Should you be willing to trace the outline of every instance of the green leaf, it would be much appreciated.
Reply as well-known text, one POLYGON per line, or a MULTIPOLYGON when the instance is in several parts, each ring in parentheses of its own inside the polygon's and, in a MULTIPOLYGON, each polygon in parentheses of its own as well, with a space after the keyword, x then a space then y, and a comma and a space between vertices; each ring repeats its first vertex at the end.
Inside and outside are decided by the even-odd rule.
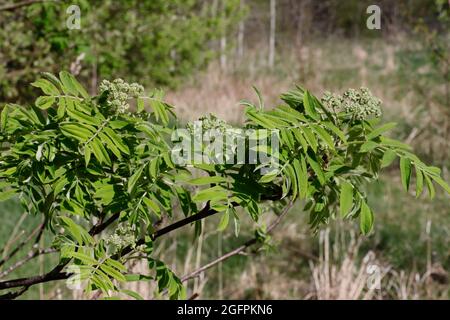
POLYGON ((446 192, 450 194, 450 188, 449 186, 441 177, 437 176, 431 176, 433 180, 441 186, 446 192))
POLYGON ((311 94, 307 91, 306 90, 303 96, 303 104, 305 108, 306 114, 310 116, 312 118, 316 120, 320 119, 319 118, 317 113, 315 109, 315 103, 311 94))
POLYGON ((326 180, 325 177, 324 173, 321 167, 317 161, 316 158, 317 157, 313 154, 308 153, 307 156, 307 158, 308 162, 313 170, 316 174, 319 181, 321 185, 324 185, 326 180))
POLYGON ((201 185, 214 184, 223 183, 227 181, 225 177, 219 176, 209 176, 207 177, 203 177, 191 179, 192 180, 187 181, 187 183, 194 185, 201 185))
POLYGON ((93 265, 97 264, 97 261, 93 258, 83 253, 79 252, 72 252, 71 255, 72 257, 77 259, 83 262, 83 264, 88 265, 93 265))
POLYGON ((103 129, 109 137, 115 144, 118 149, 125 154, 130 155, 130 151, 128 147, 115 131, 110 128, 107 127, 103 129))
POLYGON ((228 209, 224 211, 222 215, 217 229, 218 231, 222 231, 225 230, 228 225, 230 216, 230 212, 229 207, 228 209))
POLYGON ((108 275, 119 281, 121 281, 126 282, 126 278, 117 270, 105 264, 102 264, 100 267, 102 271, 103 271, 108 275))
POLYGON ((73 124, 64 124, 60 126, 61 131, 65 136, 69 137, 74 138, 83 142, 88 140, 92 135, 92 132, 89 130, 80 126, 73 124))
POLYGON ((411 164, 410 160, 404 157, 403 156, 400 160, 400 164, 401 178, 403 187, 407 192, 409 189, 409 187, 411 175, 411 164))
POLYGON ((333 139, 328 133, 328 132, 318 125, 312 125, 311 127, 316 133, 327 145, 331 150, 334 150, 334 143, 333 139))
POLYGON ((69 218, 64 216, 60 216, 60 218, 65 226, 68 230, 69 232, 74 238, 77 242, 79 244, 83 244, 83 238, 81 235, 81 231, 79 227, 73 220, 69 218))
POLYGON ((65 71, 61 71, 59 74, 59 77, 62 84, 62 88, 64 92, 64 93, 69 94, 75 96, 79 95, 78 94, 77 90, 73 84, 71 80, 71 74, 65 71))
POLYGON ((58 104, 57 115, 58 119, 62 119, 64 117, 66 110, 66 99, 62 98, 59 98, 58 100, 58 104))
POLYGON ((144 204, 151 210, 155 213, 158 218, 161 216, 161 210, 160 208, 155 201, 152 200, 147 197, 144 197, 143 200, 144 204))
POLYGON ((129 178, 128 182, 127 191, 131 195, 134 191, 136 187, 136 185, 140 179, 142 175, 142 173, 146 165, 145 164, 141 166, 140 166, 133 175, 129 178))
POLYGON ((259 105, 259 109, 262 110, 264 110, 264 104, 261 93, 259 90, 256 86, 252 86, 252 87, 254 90, 258 98, 259 105))
POLYGON ((67 108, 67 113, 69 117, 73 119, 82 123, 89 124, 95 126, 99 126, 101 123, 101 121, 93 116, 83 113, 71 108, 67 108))
POLYGON ((111 165, 111 161, 109 156, 103 144, 98 138, 94 138, 91 142, 91 147, 94 154, 96 158, 99 162, 100 164, 105 163, 108 165, 111 165))
POLYGON ((374 149, 379 146, 378 143, 372 141, 368 141, 361 145, 360 151, 361 153, 365 153, 370 151, 374 149))
POLYGON ((397 140, 392 139, 382 136, 380 137, 381 141, 381 144, 384 146, 392 147, 400 149, 409 150, 411 150, 411 146, 408 145, 397 140))
POLYGON ((30 84, 33 86, 39 88, 47 95, 56 96, 54 95, 59 95, 59 91, 54 84, 49 81, 45 79, 38 79, 38 80, 30 84))
POLYGON ((44 110, 50 108, 53 104, 55 102, 55 98, 50 96, 41 96, 36 99, 35 105, 39 108, 44 110))
MULTIPOLYGON (((101 289, 104 294, 108 294, 107 293, 110 288, 102 278, 96 274, 94 274, 90 279, 95 286, 100 289, 101 289)), ((110 298, 109 296, 108 298, 110 298)), ((112 299, 114 299, 113 297, 112 299)))
POLYGON ((159 156, 154 158, 150 161, 148 168, 149 166, 149 174, 151 178, 156 179, 158 178, 160 166, 160 158, 159 156))
POLYGON ((263 184, 266 183, 272 182, 278 175, 279 172, 277 171, 270 171, 270 172, 263 175, 261 177, 258 182, 263 184))
POLYGON ((346 144, 347 142, 347 140, 343 131, 330 122, 323 122, 324 127, 325 126, 338 136, 341 140, 342 141, 346 144))
POLYGON ((315 153, 317 152, 318 144, 315 136, 309 128, 303 127, 301 128, 307 141, 309 145, 315 153))
POLYGON ((251 218, 257 223, 261 214, 261 209, 258 204, 257 202, 252 199, 250 199, 245 205, 245 209, 247 210, 250 215, 251 218))
POLYGON ((125 277, 127 282, 141 281, 144 280, 153 280, 153 277, 147 275, 137 274, 126 274, 125 277))
POLYGON ((418 198, 421 194, 423 190, 423 183, 424 177, 422 171, 417 167, 419 166, 415 165, 416 179, 416 198, 418 198))
POLYGON ((351 183, 344 181, 343 181, 341 186, 340 201, 340 214, 342 218, 345 218, 350 211, 353 205, 353 187, 351 183))
POLYGON ((61 83, 58 78, 54 75, 50 73, 46 72, 42 72, 43 77, 50 81, 52 84, 58 88, 61 86, 61 83))
POLYGON ((65 71, 63 71, 59 73, 62 84, 63 90, 66 94, 70 94, 78 97, 79 96, 81 95, 84 99, 89 100, 90 98, 89 94, 87 92, 83 86, 79 83, 73 75, 65 71))
POLYGON ((0 193, 0 201, 4 201, 9 199, 13 197, 16 193, 16 190, 9 190, 1 192, 0 193))
POLYGON ((92 153, 90 146, 88 145, 86 145, 84 150, 85 166, 87 167, 90 161, 91 157, 91 151, 92 153))
POLYGON ((110 184, 101 184, 100 186, 96 188, 96 190, 94 194, 94 198, 99 199, 101 204, 106 205, 110 204, 114 198, 115 194, 114 186, 110 184))
POLYGON ((306 198, 308 194, 308 177, 309 179, 308 173, 307 164, 305 159, 302 155, 301 160, 301 166, 302 170, 301 173, 302 173, 299 177, 298 175, 298 179, 300 190, 300 196, 304 198, 306 198))
POLYGON ((368 140, 371 140, 379 136, 385 132, 390 130, 396 126, 396 123, 392 122, 391 122, 375 129, 366 136, 367 141, 368 140))
POLYGON ((297 196, 299 191, 297 180, 298 181, 296 173, 292 165, 291 164, 287 164, 284 169, 291 183, 292 197, 294 200, 297 196))
POLYGON ((1 110, 0 119, 0 130, 2 131, 6 130, 7 121, 9 109, 8 105, 5 105, 2 111, 1 110))
POLYGON ((435 196, 435 189, 432 182, 430 177, 426 174, 424 175, 427 187, 427 188, 429 192, 430 199, 433 199, 435 196))
POLYGON ((192 199, 193 201, 197 202, 212 201, 227 200, 228 196, 228 195, 227 191, 223 188, 219 186, 214 186, 214 187, 202 190, 197 193, 192 199))
POLYGON ((136 292, 131 290, 122 289, 121 291, 120 289, 120 292, 125 294, 137 300, 144 300, 144 298, 136 292))
POLYGON ((90 97, 88 93, 85 89, 77 80, 74 76, 70 74, 70 77, 73 85, 79 94, 86 100, 90 100, 90 97))
POLYGON ((372 230, 373 226, 374 217, 372 212, 364 200, 363 199, 361 204, 360 221, 360 226, 361 232, 365 235, 366 235, 372 230))
POLYGON ((305 198, 306 198, 308 185, 308 176, 306 164, 305 160, 302 156, 301 160, 301 164, 298 159, 294 159, 293 164, 293 166, 297 180, 297 185, 299 190, 300 197, 305 198))
POLYGON ((138 97, 136 100, 137 106, 137 112, 141 112, 144 111, 145 107, 145 103, 143 99, 138 97))
POLYGON ((388 166, 396 159, 397 155, 393 150, 387 150, 384 154, 381 161, 381 168, 387 167, 388 166))
POLYGON ((240 228, 240 222, 239 217, 234 207, 231 207, 230 210, 231 211, 233 215, 234 225, 234 231, 235 237, 237 237, 239 236, 240 228))
POLYGON ((161 119, 161 122, 165 125, 167 125, 169 121, 169 118, 167 110, 167 105, 163 102, 159 100, 152 98, 149 101, 152 108, 154 112, 156 119, 157 120, 161 119))
POLYGON ((100 140, 101 138, 102 143, 106 144, 107 148, 120 160, 122 159, 121 153, 117 146, 107 135, 102 132, 99 133, 100 140))

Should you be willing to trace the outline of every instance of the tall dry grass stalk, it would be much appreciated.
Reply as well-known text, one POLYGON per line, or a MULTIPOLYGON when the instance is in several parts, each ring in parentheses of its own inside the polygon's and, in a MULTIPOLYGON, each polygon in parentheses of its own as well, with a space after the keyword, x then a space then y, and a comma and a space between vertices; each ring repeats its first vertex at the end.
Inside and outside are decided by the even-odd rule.
POLYGON ((372 281, 380 281, 386 272, 386 268, 382 273, 380 262, 376 260, 374 252, 370 251, 366 253, 362 260, 358 262, 358 252, 360 248, 361 238, 356 238, 353 232, 351 240, 346 248, 339 248, 341 242, 335 242, 331 244, 329 234, 331 230, 327 229, 320 232, 320 236, 319 241, 321 250, 318 262, 309 261, 312 274, 312 278, 314 286, 313 298, 321 300, 337 299, 340 300, 373 299, 376 295, 377 288, 374 288, 372 281), (374 275, 370 272, 373 267, 380 269, 379 279, 373 279, 374 275), (332 252, 344 252, 344 255, 337 261, 332 252))

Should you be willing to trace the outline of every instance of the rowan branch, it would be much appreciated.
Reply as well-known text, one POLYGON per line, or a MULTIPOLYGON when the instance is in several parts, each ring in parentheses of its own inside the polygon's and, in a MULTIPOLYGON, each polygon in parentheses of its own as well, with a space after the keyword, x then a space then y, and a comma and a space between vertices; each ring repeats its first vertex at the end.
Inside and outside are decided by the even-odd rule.
MULTIPOLYGON (((29 287, 36 284, 57 280, 61 280, 69 278, 72 274, 70 273, 62 272, 63 268, 70 262, 70 260, 56 266, 53 270, 43 275, 0 282, 0 290, 24 286, 29 287)), ((185 218, 158 230, 151 234, 152 239, 155 240, 160 237, 193 222, 201 220, 217 213, 215 209, 211 209, 208 202, 207 205, 198 213, 185 218)), ((120 216, 116 214, 102 224, 91 228, 89 232, 93 235, 97 234, 105 229, 110 224, 120 216)), ((131 245, 123 249, 120 254, 112 257, 114 259, 120 256, 123 256, 129 253, 134 249, 131 245)), ((278 194, 276 193, 268 196, 263 196, 261 200, 276 200, 280 198, 278 194)), ((145 239, 140 239, 135 245, 136 247, 145 243, 145 239)), ((236 202, 232 205, 238 205, 236 202)), ((0 296, 1 299, 4 296, 0 296)))
MULTIPOLYGON (((15 279, 7 281, 0 282, 0 290, 24 286, 30 287, 30 286, 41 283, 57 280, 62 280, 68 278, 73 274, 62 272, 63 268, 71 261, 69 260, 56 266, 53 270, 45 274, 26 278, 15 279)), ((151 237, 155 239, 161 236, 192 222, 199 220, 218 212, 210 208, 208 203, 199 213, 185 218, 155 232, 151 237)), ((99 225, 95 225, 89 232, 92 236, 102 231, 119 217, 119 214, 115 214, 105 222, 99 225)), ((122 249, 121 255, 126 255, 134 249, 130 246, 122 249)), ((144 244, 144 239, 140 239, 136 245, 144 244)), ((1 299, 4 296, 0 296, 1 299)), ((9 295, 10 293, 5 294, 9 295)))

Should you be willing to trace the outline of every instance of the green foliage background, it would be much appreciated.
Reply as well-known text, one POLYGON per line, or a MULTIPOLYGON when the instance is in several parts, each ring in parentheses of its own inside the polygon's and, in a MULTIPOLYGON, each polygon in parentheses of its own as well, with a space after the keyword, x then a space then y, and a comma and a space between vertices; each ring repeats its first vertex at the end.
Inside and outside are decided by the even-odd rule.
POLYGON ((68 69, 81 53, 85 55, 81 77, 95 91, 99 79, 125 77, 130 81, 138 81, 150 85, 175 86, 180 78, 205 67, 207 62, 215 55, 210 45, 223 33, 233 30, 235 24, 242 16, 239 6, 239 1, 233 0, 220 3, 220 8, 211 1, 181 0, 167 1, 161 0, 149 1, 129 0, 119 1, 107 0, 46 2, 29 6, 13 12, 0 11, 0 43, 0 101, 27 101, 33 96, 26 84, 32 82, 40 72, 57 72, 62 69, 68 69), (78 5, 81 10, 81 29, 67 29, 66 22, 70 15, 66 11, 69 5, 78 5))

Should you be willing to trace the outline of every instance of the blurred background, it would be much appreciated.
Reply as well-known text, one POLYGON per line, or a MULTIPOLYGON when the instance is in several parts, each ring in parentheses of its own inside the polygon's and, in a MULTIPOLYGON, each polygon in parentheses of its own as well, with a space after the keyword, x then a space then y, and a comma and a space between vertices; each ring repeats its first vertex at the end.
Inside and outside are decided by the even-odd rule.
MULTIPOLYGON (((278 96, 296 84, 306 87, 320 97, 325 90, 341 92, 348 88, 367 87, 383 101, 384 121, 397 121, 396 137, 409 143, 424 160, 441 167, 445 181, 450 181, 450 0, 367 1, 363 0, 141 0, 103 1, 0 0, 0 103, 33 103, 39 91, 29 86, 43 71, 54 72, 69 70, 94 94, 100 80, 118 78, 143 84, 147 89, 162 87, 183 123, 210 112, 238 126, 243 120, 240 99, 256 100, 252 86, 259 88, 268 107, 279 103, 278 96), (368 10, 369 5, 377 5, 380 10, 380 28, 368 28, 368 21, 377 12, 368 10)), ((367 190, 376 220, 374 233, 362 238, 353 222, 336 220, 317 234, 312 233, 299 203, 273 234, 275 248, 269 253, 251 253, 231 258, 187 283, 188 294, 207 299, 448 299, 450 294, 449 274, 450 260, 450 204, 448 195, 438 193, 435 200, 415 199, 401 190, 398 168, 392 167, 382 175, 380 182, 367 190)), ((218 222, 213 218, 205 221, 203 236, 194 242, 191 227, 158 243, 157 253, 181 276, 241 244, 252 231, 251 221, 244 222, 238 239, 230 228, 223 233, 216 232, 218 222)), ((0 203, 0 260, 39 223, 36 217, 27 215, 15 199, 0 203)), ((26 299, 87 298, 78 290, 69 290, 64 283, 37 286, 22 296, 26 299)), ((25 276, 44 272, 54 265, 58 257, 48 253, 25 267, 16 269, 5 278, 25 276)), ((158 298, 151 284, 143 283, 131 287, 147 299, 158 298)), ((133 263, 130 267, 142 271, 146 264, 133 263)), ((0 274, 9 267, 0 263, 0 274)))

